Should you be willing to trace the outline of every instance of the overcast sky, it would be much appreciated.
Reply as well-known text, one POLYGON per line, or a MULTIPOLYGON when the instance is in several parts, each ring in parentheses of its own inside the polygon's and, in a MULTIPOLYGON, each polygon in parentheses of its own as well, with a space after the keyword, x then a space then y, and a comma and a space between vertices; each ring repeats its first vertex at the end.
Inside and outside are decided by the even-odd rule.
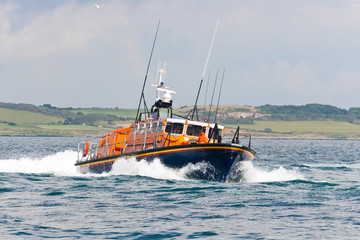
POLYGON ((283 105, 301 105, 309 103, 331 104, 342 108, 360 107, 360 1, 322 0, 198 0, 137 0, 127 1, 95 0, 91 1, 43 0, 0 0, 0 102, 25 103, 40 105, 47 103, 59 107, 105 107, 136 108, 144 78, 157 24, 161 19, 159 32, 151 64, 145 93, 148 105, 152 105, 155 98, 154 84, 159 61, 167 61, 166 85, 178 93, 173 98, 175 107, 194 104, 195 99, 216 23, 220 21, 199 103, 204 104, 206 86, 209 81, 208 103, 210 99, 217 69, 221 72, 226 69, 220 104, 257 106, 266 104, 283 105), (99 9, 95 4, 101 5, 99 9))

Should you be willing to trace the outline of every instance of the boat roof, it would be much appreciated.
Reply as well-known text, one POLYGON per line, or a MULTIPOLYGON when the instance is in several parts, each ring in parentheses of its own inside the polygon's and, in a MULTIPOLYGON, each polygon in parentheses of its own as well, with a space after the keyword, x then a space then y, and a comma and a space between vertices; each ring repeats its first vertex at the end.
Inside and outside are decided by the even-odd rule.
MULTIPOLYGON (((209 126, 212 128, 215 127, 215 123, 210 123, 198 121, 185 119, 170 118, 166 118, 167 123, 168 122, 175 123, 185 123, 187 121, 188 126, 189 124, 194 125, 206 127, 209 126)), ((225 127, 221 125, 218 125, 219 130, 220 129, 222 129, 225 127)))

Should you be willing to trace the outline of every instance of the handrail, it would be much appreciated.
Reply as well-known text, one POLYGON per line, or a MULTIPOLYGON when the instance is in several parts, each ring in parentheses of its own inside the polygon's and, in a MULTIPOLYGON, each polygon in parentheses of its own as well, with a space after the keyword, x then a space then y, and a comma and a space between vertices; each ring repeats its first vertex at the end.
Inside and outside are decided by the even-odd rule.
POLYGON ((150 136, 145 133, 141 138, 136 138, 137 134, 133 139, 127 139, 131 130, 117 134, 124 134, 124 140, 120 143, 117 144, 116 137, 116 132, 115 134, 113 144, 108 141, 109 134, 105 136, 89 139, 89 147, 88 154, 85 156, 83 155, 86 144, 81 141, 78 145, 78 157, 77 162, 81 162, 86 161, 97 158, 99 151, 102 152, 101 157, 106 157, 115 155, 119 154, 130 153, 137 151, 145 150, 149 148, 157 148, 162 147, 161 141, 164 141, 164 137, 168 133, 157 133, 156 136, 150 136), (105 145, 100 145, 101 138, 105 138, 105 145), (128 151, 128 145, 132 147, 130 151, 128 151), (119 146, 121 148, 115 148, 119 146))
MULTIPOLYGON (((106 157, 123 154, 130 154, 139 151, 150 149, 156 149, 162 147, 169 146, 172 138, 171 134, 166 132, 159 132, 151 134, 147 134, 146 129, 144 129, 144 134, 140 135, 138 134, 129 139, 128 138, 132 135, 128 133, 134 129, 130 129, 130 130, 118 133, 114 133, 114 140, 110 144, 110 134, 100 137, 89 139, 89 147, 88 152, 84 157, 84 151, 86 147, 86 141, 78 143, 78 157, 77 162, 82 162, 98 158, 106 157), (124 135, 122 143, 117 141, 117 136, 124 135), (102 145, 101 143, 102 138, 104 142, 102 145)), ((239 136, 249 139, 248 146, 250 149, 251 145, 251 135, 240 134, 237 131, 235 139, 238 141, 230 143, 235 144, 240 144, 240 141, 238 140, 239 136)), ((215 143, 218 141, 209 141, 209 143, 215 143)))

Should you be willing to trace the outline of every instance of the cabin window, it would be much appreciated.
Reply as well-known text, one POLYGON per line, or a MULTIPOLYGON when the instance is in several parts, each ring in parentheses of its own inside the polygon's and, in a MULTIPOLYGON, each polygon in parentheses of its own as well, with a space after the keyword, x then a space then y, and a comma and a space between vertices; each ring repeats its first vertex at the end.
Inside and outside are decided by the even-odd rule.
POLYGON ((192 125, 188 125, 187 128, 186 134, 189 136, 199 136, 201 132, 204 132, 205 134, 206 128, 207 127, 202 126, 192 125))
POLYGON ((171 123, 167 122, 165 130, 165 132, 170 133, 178 134, 182 134, 183 132, 184 124, 182 123, 171 123))
POLYGON ((155 121, 158 120, 159 120, 159 110, 157 109, 155 109, 155 111, 150 113, 150 119, 155 121))
POLYGON ((156 133, 157 131, 158 123, 160 122, 153 122, 152 127, 152 133, 156 133))
POLYGON ((142 123, 141 126, 140 124, 139 135, 143 135, 145 130, 145 123, 142 123))
POLYGON ((138 133, 139 127, 139 126, 137 123, 134 127, 134 132, 133 133, 135 137, 138 133))
MULTIPOLYGON (((210 138, 212 133, 214 129, 215 128, 211 128, 210 126, 209 131, 208 138, 210 138)), ((222 136, 222 129, 218 129, 218 136, 222 136)), ((214 138, 215 137, 215 133, 212 137, 214 138)))
POLYGON ((146 135, 150 134, 151 130, 151 122, 148 122, 146 125, 146 135))
POLYGON ((162 131, 163 126, 163 122, 159 122, 158 124, 157 131, 159 133, 163 132, 162 131))

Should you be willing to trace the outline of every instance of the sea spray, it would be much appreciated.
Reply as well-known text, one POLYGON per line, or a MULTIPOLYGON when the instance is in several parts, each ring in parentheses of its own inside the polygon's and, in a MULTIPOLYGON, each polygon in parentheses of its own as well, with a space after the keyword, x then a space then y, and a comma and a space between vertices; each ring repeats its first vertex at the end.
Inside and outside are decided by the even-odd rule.
POLYGON ((18 159, 1 159, 0 172, 35 174, 51 174, 59 176, 72 176, 95 177, 103 177, 115 175, 125 175, 149 177, 157 179, 182 180, 186 180, 189 173, 199 170, 200 171, 205 171, 204 163, 190 164, 178 169, 171 168, 164 166, 158 158, 150 162, 143 160, 138 162, 135 157, 129 158, 127 159, 121 158, 114 162, 111 172, 99 174, 89 173, 84 174, 80 173, 74 165, 76 161, 78 152, 70 150, 66 150, 64 151, 42 157, 25 157, 18 159))
POLYGON ((298 171, 297 170, 293 170, 285 169, 284 167, 280 166, 276 169, 270 170, 262 169, 261 167, 255 166, 254 166, 252 162, 241 162, 239 166, 239 170, 241 173, 242 179, 240 179, 244 182, 270 182, 285 181, 289 181, 301 179, 304 179, 303 175, 298 171))
POLYGON ((124 159, 122 158, 116 161, 113 165, 112 170, 108 173, 111 175, 122 175, 141 176, 154 178, 159 179, 184 180, 184 173, 183 175, 182 169, 173 169, 165 166, 161 163, 159 159, 156 159, 150 162, 143 160, 139 161, 138 162, 135 157, 132 158, 124 159))
POLYGON ((190 163, 185 166, 181 168, 172 168, 168 167, 161 163, 160 159, 155 159, 150 162, 145 160, 137 161, 135 157, 131 158, 125 159, 120 159, 115 162, 112 169, 109 173, 111 175, 125 175, 140 176, 149 177, 157 179, 180 180, 195 180, 199 178, 203 179, 206 174, 210 179, 213 175, 214 167, 205 162, 201 162, 194 164, 190 163))
POLYGON ((25 173, 46 174, 50 174, 66 176, 72 176, 77 175, 76 167, 74 165, 75 161, 77 157, 77 152, 70 150, 66 150, 61 152, 60 152, 40 158, 31 158, 25 157, 17 160, 13 159, 9 159, 1 160, 0 168, 0 172, 25 173))
MULTIPOLYGON (((143 176, 157 179, 180 180, 196 180, 198 175, 207 175, 210 180, 214 170, 212 166, 205 162, 201 162, 194 164, 190 163, 183 167, 178 169, 170 168, 162 164, 160 160, 156 159, 150 162, 144 160, 138 161, 134 158, 120 159, 115 162, 112 169, 108 174, 111 175, 120 175, 143 176)), ((240 162, 237 167, 236 174, 229 179, 228 182, 264 182, 287 181, 302 179, 305 179, 300 172, 296 170, 285 169, 285 168, 281 166, 276 169, 270 170, 263 169, 259 167, 254 166, 252 162, 240 162)))
MULTIPOLYGON (((206 175, 210 180, 212 174, 214 174, 212 166, 205 162, 202 162, 194 164, 190 163, 183 167, 178 169, 170 168, 162 164, 160 160, 156 159, 150 162, 143 160, 138 162, 135 157, 126 159, 122 158, 118 159, 114 164, 112 169, 109 173, 95 174, 92 173, 84 174, 79 173, 74 165, 77 158, 77 151, 66 150, 40 158, 22 158, 17 160, 13 159, 9 159, 1 160, 0 172, 24 173, 33 174, 52 174, 60 176, 73 176, 96 177, 100 177, 116 175, 126 175, 150 177, 156 179, 183 180, 194 180, 202 178, 206 175)), ((226 181, 231 182, 261 182, 288 181, 300 179, 305 179, 298 171, 285 169, 281 166, 273 170, 267 170, 253 165, 253 162, 240 162, 236 168, 236 172, 226 181)))

